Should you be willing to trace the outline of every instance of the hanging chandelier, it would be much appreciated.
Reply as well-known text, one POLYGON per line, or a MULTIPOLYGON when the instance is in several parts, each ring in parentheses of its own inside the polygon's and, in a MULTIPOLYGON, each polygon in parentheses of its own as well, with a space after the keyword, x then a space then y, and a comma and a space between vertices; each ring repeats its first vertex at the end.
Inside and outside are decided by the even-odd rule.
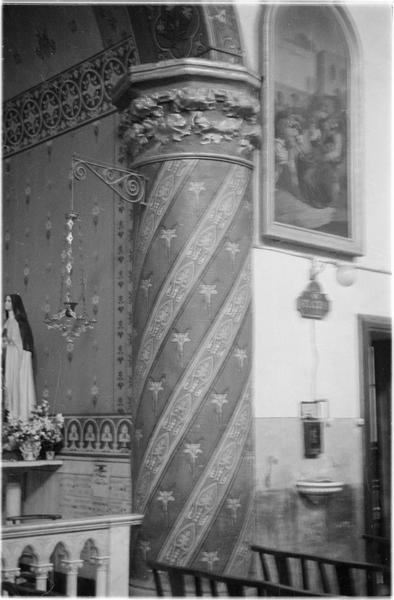
POLYGON ((65 247, 61 254, 62 265, 61 272, 60 301, 60 305, 56 313, 52 315, 46 314, 44 322, 49 329, 57 329, 66 340, 69 359, 72 355, 75 339, 88 330, 93 329, 97 319, 89 317, 86 306, 86 296, 85 292, 86 284, 82 261, 82 235, 80 235, 80 259, 81 263, 80 290, 81 311, 77 313, 77 307, 79 303, 74 296, 73 284, 74 264, 73 243, 75 236, 74 227, 79 218, 79 213, 74 210, 74 174, 72 170, 71 177, 71 205, 70 210, 65 216, 65 226, 66 230, 65 241, 65 247))
POLYGON ((71 360, 76 338, 87 331, 93 329, 97 319, 91 318, 88 314, 86 306, 86 281, 83 268, 82 237, 81 230, 79 231, 80 275, 80 294, 79 301, 75 300, 73 285, 74 262, 73 243, 75 236, 74 228, 76 223, 80 221, 79 214, 74 207, 74 186, 75 180, 79 181, 86 178, 87 170, 91 172, 115 192, 120 197, 125 201, 132 204, 137 203, 145 206, 145 190, 146 178, 141 174, 114 166, 95 162, 79 157, 74 154, 72 159, 71 172, 71 203, 69 212, 65 216, 66 233, 65 238, 65 247, 61 253, 62 267, 61 272, 60 301, 58 311, 52 315, 46 314, 44 321, 48 328, 58 330, 67 342, 67 351, 69 360, 71 360), (80 303, 80 312, 76 309, 80 303))

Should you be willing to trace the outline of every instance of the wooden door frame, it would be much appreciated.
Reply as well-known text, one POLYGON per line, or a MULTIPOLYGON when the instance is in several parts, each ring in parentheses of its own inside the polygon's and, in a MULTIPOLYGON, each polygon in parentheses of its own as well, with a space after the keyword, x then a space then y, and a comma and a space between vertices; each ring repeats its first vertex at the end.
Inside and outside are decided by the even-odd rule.
POLYGON ((358 314, 358 321, 359 359, 360 389, 360 404, 361 416, 364 422, 363 435, 363 478, 364 500, 364 523, 365 533, 369 534, 368 527, 371 521, 370 517, 372 510, 371 496, 368 492, 368 482, 371 477, 370 450, 370 437, 368 404, 369 396, 369 387, 368 348, 372 342, 381 339, 391 339, 392 325, 391 318, 370 315, 358 314))

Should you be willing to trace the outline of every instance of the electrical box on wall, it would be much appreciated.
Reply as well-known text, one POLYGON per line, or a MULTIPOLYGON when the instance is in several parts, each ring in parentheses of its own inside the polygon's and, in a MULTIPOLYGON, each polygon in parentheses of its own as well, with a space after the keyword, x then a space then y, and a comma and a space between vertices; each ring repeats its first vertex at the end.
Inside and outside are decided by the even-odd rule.
POLYGON ((304 458, 317 458, 323 451, 323 423, 327 416, 327 408, 328 404, 326 400, 318 400, 314 401, 301 403, 301 417, 303 426, 304 448, 304 458))

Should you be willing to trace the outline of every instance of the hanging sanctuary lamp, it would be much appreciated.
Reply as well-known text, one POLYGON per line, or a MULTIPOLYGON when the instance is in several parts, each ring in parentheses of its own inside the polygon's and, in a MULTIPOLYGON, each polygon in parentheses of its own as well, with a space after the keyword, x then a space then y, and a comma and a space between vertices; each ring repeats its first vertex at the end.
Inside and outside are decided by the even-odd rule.
POLYGON ((57 312, 51 315, 47 312, 44 321, 48 328, 58 330, 65 339, 67 344, 67 354, 70 361, 72 360, 75 340, 89 330, 93 329, 97 319, 89 316, 86 305, 86 280, 83 267, 82 240, 82 235, 80 230, 80 245, 79 243, 81 269, 80 286, 80 292, 78 302, 76 299, 73 284, 74 265, 73 242, 75 238, 75 226, 80 214, 74 208, 74 180, 81 180, 86 178, 88 168, 118 195, 127 202, 144 204, 145 188, 145 178, 140 174, 113 166, 93 162, 74 155, 72 159, 71 176, 71 198, 70 209, 65 216, 65 247, 61 254, 62 263, 60 293, 60 304, 57 312))

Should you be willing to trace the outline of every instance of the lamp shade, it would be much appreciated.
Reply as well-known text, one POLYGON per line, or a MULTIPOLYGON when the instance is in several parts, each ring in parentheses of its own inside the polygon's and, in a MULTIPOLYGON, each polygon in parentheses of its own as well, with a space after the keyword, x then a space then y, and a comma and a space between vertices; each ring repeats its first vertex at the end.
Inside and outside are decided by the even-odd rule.
POLYGON ((336 277, 339 284, 345 287, 348 287, 354 284, 356 280, 356 269, 353 265, 338 265, 337 270, 336 277))

